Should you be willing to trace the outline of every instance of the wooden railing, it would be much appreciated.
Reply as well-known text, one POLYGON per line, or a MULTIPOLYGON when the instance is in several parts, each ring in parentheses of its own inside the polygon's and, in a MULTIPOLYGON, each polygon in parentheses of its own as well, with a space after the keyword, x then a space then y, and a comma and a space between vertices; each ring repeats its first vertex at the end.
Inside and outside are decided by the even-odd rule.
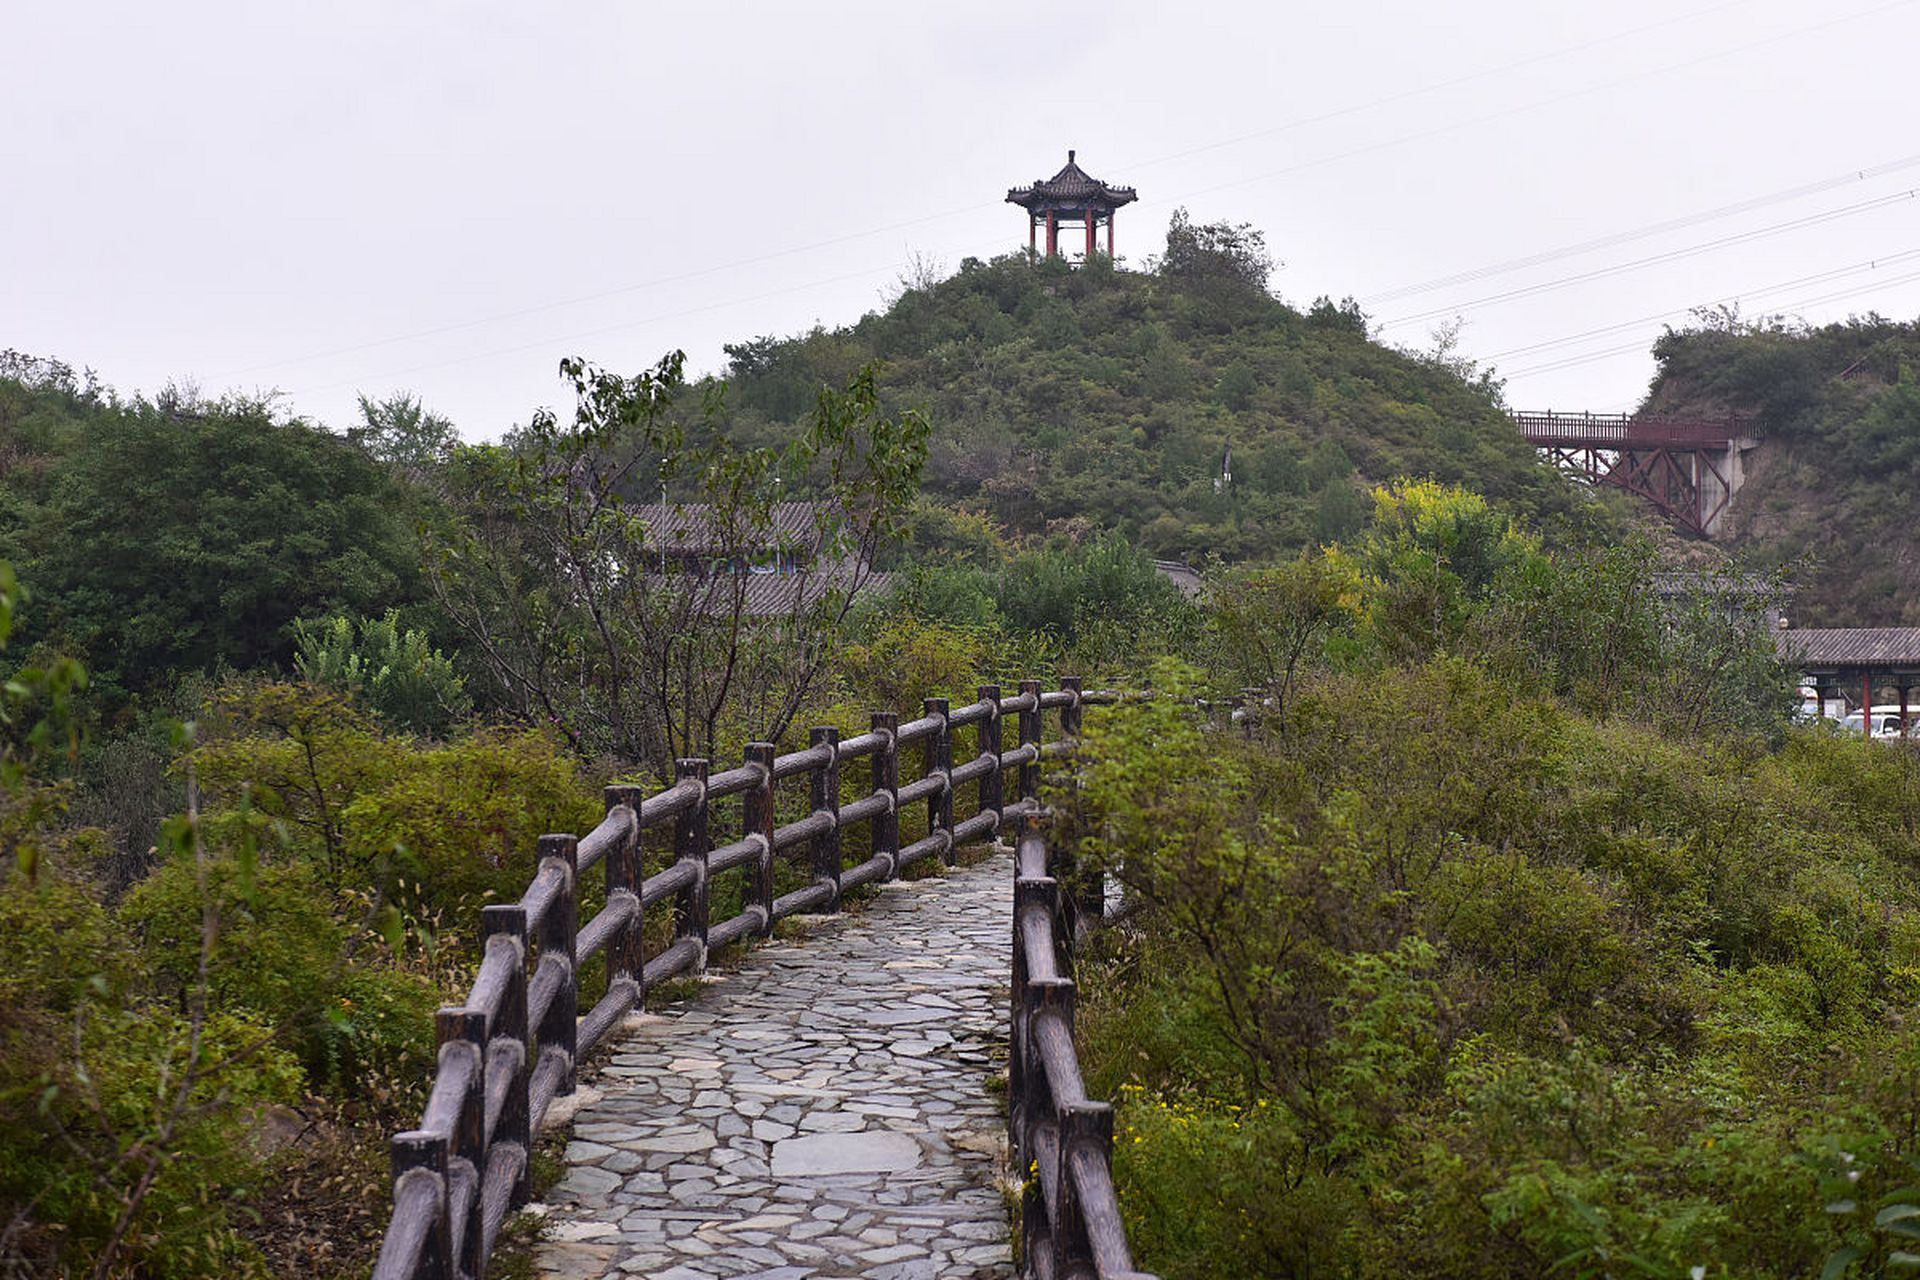
MULTIPOLYGON (((554 1099, 574 1092, 577 1064, 660 982, 705 970, 711 952, 745 938, 769 935, 778 920, 803 912, 830 912, 848 889, 892 878, 918 860, 939 857, 951 866, 959 850, 1037 812, 1041 760, 1071 751, 1084 705, 1118 701, 1116 692, 1083 692, 1076 678, 1052 692, 1024 680, 1016 696, 982 685, 973 704, 953 709, 947 699, 928 699, 921 718, 902 724, 895 713, 874 713, 869 733, 841 740, 833 727, 815 728, 808 748, 780 755, 768 742, 748 745, 741 766, 711 775, 707 760, 680 760, 676 785, 648 796, 638 787, 608 788, 606 817, 590 834, 541 836, 537 872, 519 903, 482 909, 483 959, 466 1003, 438 1011, 439 1064, 420 1128, 392 1138, 393 1210, 373 1280, 451 1280, 483 1277, 506 1214, 528 1200, 530 1143, 554 1099), (672 823, 672 859, 654 875, 642 876, 642 833, 672 823), (715 878, 731 872, 741 876, 741 910, 721 923, 709 922, 715 878), (741 796, 741 838, 715 846, 714 801, 741 796), (605 904, 589 921, 579 923, 581 876, 604 865, 605 904), (842 805, 842 766, 863 756, 872 762, 867 795, 842 805), (583 1013, 580 971, 601 953, 607 958, 605 992, 583 1013), (779 797, 803 774, 808 780, 806 816, 779 824, 779 797), (672 936, 648 957, 642 927, 659 904, 668 904, 672 936), (928 834, 902 847, 899 814, 924 801, 928 834), (847 867, 841 834, 863 822, 868 828, 868 856, 847 867), (802 864, 808 883, 776 896, 776 863, 802 864), (901 784, 900 751, 921 744, 921 774, 901 784), (973 726, 975 755, 954 765, 954 733, 973 726), (1042 742, 1042 718, 1048 709, 1060 712, 1061 740, 1042 742), (956 822, 955 795, 972 783, 976 812, 956 822), (1003 720, 1016 717, 1016 744, 1003 750, 1003 720), (1013 800, 1005 795, 1008 770, 1015 771, 1013 800)), ((1075 1129, 1071 1149, 1082 1150, 1084 1134, 1075 1129)))
POLYGON ((1088 1098, 1074 1042, 1075 992, 1073 965, 1075 937, 1105 919, 1104 876, 1070 863, 1063 868, 1065 883, 1056 878, 1041 814, 1026 815, 1016 851, 1008 1108, 1010 1143, 1016 1168, 1026 1175, 1021 1218, 1021 1276, 1044 1280, 1059 1277, 1092 1277, 1096 1280, 1153 1280, 1134 1268, 1112 1179, 1113 1113, 1110 1104, 1088 1098))

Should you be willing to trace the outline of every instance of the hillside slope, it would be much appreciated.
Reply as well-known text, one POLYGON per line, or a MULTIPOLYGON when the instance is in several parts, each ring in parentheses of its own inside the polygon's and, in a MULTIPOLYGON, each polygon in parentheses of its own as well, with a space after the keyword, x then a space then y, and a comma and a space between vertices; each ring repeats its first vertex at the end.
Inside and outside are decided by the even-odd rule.
POLYGON ((1913 516, 1920 503, 1920 386, 1913 378, 1920 361, 1920 323, 1897 323, 1874 316, 1814 329, 1773 322, 1725 325, 1667 334, 1654 347, 1659 364, 1645 407, 1666 411, 1735 411, 1754 415, 1767 440, 1749 456, 1749 478, 1732 509, 1727 548, 1763 564, 1806 564, 1796 570, 1795 620, 1806 625, 1920 625, 1920 525, 1913 516))
POLYGON ((887 308, 849 327, 731 346, 726 429, 750 440, 770 439, 807 407, 818 383, 839 384, 865 360, 885 360, 884 389, 893 406, 923 408, 935 425, 927 488, 941 500, 987 512, 1014 535, 1031 535, 1078 522, 1120 531, 1162 557, 1238 559, 1280 553, 1353 532, 1365 516, 1363 483, 1424 475, 1474 488, 1536 523, 1610 521, 1608 504, 1583 497, 1539 461, 1503 418, 1494 388, 1438 360, 1416 358, 1370 341, 1358 311, 1321 302, 1303 312, 1276 300, 1231 263, 1183 257, 1183 270, 1120 271, 1100 257, 1084 268, 1017 255, 983 262, 969 258, 952 277, 906 290, 887 308))

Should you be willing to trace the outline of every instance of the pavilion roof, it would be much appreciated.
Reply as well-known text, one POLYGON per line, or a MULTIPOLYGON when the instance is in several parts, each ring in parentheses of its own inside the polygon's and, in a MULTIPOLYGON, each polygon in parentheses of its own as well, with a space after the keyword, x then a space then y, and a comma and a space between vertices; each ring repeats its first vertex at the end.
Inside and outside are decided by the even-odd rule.
POLYGON ((1077 165, 1074 152, 1069 150, 1067 164, 1050 179, 1041 179, 1030 185, 1010 189, 1005 200, 1031 209, 1041 206, 1103 207, 1111 209, 1136 201, 1138 197, 1134 188, 1113 186, 1092 177, 1077 165))
POLYGON ((1920 627, 1886 627, 1882 628, 1812 628, 1788 630, 1777 633, 1777 647, 1781 657, 1804 668, 1895 668, 1920 670, 1920 627))

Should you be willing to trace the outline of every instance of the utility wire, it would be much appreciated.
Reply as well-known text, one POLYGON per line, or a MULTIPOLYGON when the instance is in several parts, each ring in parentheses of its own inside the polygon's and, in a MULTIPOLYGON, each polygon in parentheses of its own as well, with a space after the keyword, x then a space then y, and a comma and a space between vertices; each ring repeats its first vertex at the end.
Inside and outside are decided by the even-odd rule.
POLYGON ((1382 322, 1380 327, 1386 329, 1452 315, 1464 311, 1557 290, 1593 280, 1695 256, 1722 248, 1769 237, 1882 208, 1920 196, 1919 187, 1845 206, 1633 260, 1480 297, 1466 302, 1407 315, 1382 322))
POLYGON ((1920 153, 1897 160, 1764 195, 1572 244, 1369 295, 1359 300, 1364 307, 1495 276, 1717 220, 1883 176, 1920 164, 1920 153))
POLYGON ((1533 66, 1646 33, 1687 22, 1747 4, 1753 0, 1730 0, 1576 44, 1567 46, 1447 80, 1432 83, 1364 103, 1350 105, 1316 115, 1304 117, 1230 138, 1147 159, 1128 162, 1127 168, 1139 170, 1327 122, 1533 66))
MULTIPOLYGON (((1889 3, 1794 28, 1784 32, 1634 74, 1577 89, 1419 132, 1394 138, 1190 192, 1178 199, 1187 199, 1262 182, 1366 154, 1432 138, 1578 98, 1602 92, 1807 35, 1912 4, 1916 0, 1893 0, 1889 3)), ((1169 203, 1165 200, 1141 201, 1143 206, 1169 203)))
MULTIPOLYGON (((1451 132, 1632 83, 1792 39, 1916 3, 1916 0, 1892 0, 1885 4, 1798 27, 1785 32, 1635 74, 1490 113, 1461 122, 1387 140, 1242 179, 1187 193, 1179 200, 1246 185, 1451 132)), ((314 388, 306 388, 307 392, 330 389, 360 381, 374 381, 428 369, 536 349, 557 342, 565 342, 711 310, 721 307, 873 275, 871 270, 848 273, 822 281, 719 304, 713 304, 643 320, 614 325, 563 337, 546 339, 486 353, 412 366, 368 379, 348 379, 314 388)), ((637 285, 560 303, 549 304, 364 344, 329 354, 338 354, 475 326, 579 302, 596 300, 651 286, 637 285)), ((728 269, 731 264, 723 264, 675 279, 711 274, 728 269)), ((321 358, 317 356, 254 366, 255 370, 321 358)), ((762 261, 806 250, 782 250, 748 261, 762 261)), ((897 225, 914 225, 952 215, 936 214, 897 225)), ((870 233, 856 233, 820 244, 838 243, 870 233)), ((969 212, 989 206, 978 205, 953 212, 969 212)), ((1406 323, 1422 317, 1407 317, 1388 324, 1406 323)), ((1434 314, 1451 314, 1452 307, 1434 314)), ((1164 204, 1168 201, 1143 202, 1164 204)))
MULTIPOLYGON (((981 202, 887 224, 698 269, 437 326, 400 333, 304 355, 259 363, 211 376, 215 381, 450 333, 649 290, 777 260, 998 207, 1001 202, 981 202)), ((1368 111, 1569 55, 1746 4, 1753 0, 1727 0, 1681 15, 1454 78, 1285 123, 1231 139, 1131 163, 1131 168, 1146 168, 1194 155, 1368 111)))
MULTIPOLYGON (((1706 305, 1720 305, 1739 302, 1806 285, 1840 278, 1863 271, 1870 271, 1920 257, 1920 248, 1867 260, 1848 266, 1723 296, 1706 305)), ((1626 331, 1650 323, 1688 314, 1697 307, 1681 307, 1574 334, 1499 351, 1478 358, 1484 362, 1570 345, 1592 338, 1626 331)))
MULTIPOLYGON (((1646 352, 1648 343, 1643 339, 1636 342, 1567 357, 1500 373, 1503 379, 1514 380, 1597 362, 1624 354, 1646 352)), ((1797 300, 1782 307, 1782 312, 1792 312, 1803 308, 1848 299, 1920 279, 1920 270, 1875 283, 1864 288, 1854 288, 1797 300)))

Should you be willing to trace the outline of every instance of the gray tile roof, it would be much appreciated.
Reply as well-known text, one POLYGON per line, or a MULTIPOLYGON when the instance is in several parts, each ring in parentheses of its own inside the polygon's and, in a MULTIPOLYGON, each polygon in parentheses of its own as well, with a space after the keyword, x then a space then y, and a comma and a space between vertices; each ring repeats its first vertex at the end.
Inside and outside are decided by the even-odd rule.
POLYGON ((863 596, 882 596, 890 587, 891 575, 881 572, 856 573, 844 566, 803 573, 726 575, 702 580, 676 574, 663 579, 659 574, 646 575, 650 586, 656 589, 676 588, 691 590, 698 612, 706 616, 732 616, 735 590, 741 592, 740 611, 746 617, 769 617, 790 614, 810 609, 831 591, 840 590, 863 596))
POLYGON ((1884 628, 1814 628, 1787 630, 1777 633, 1776 646, 1782 658, 1809 667, 1899 667, 1920 670, 1920 627, 1888 627, 1884 628))
POLYGON ((648 525, 650 542, 664 543, 667 549, 711 553, 731 553, 743 550, 784 547, 816 552, 820 542, 819 504, 804 501, 774 502, 769 511, 769 520, 763 528, 748 523, 734 529, 724 528, 714 507, 708 504, 651 504, 639 509, 639 515, 648 525))

